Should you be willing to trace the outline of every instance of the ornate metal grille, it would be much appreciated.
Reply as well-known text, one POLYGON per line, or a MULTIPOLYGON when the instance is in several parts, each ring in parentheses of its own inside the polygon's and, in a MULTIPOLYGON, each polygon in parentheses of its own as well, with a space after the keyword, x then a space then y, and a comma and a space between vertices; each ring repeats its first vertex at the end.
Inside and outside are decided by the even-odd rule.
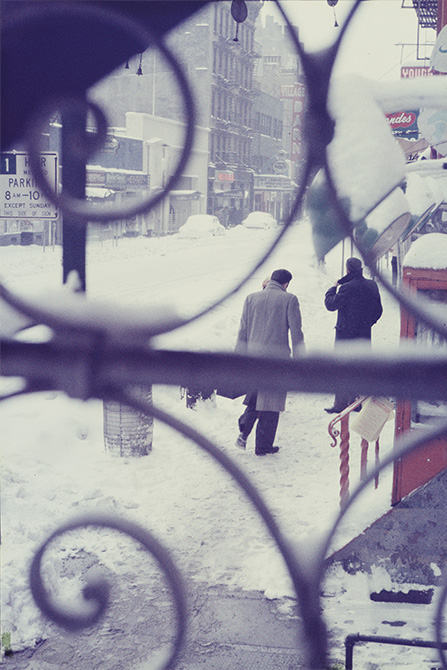
MULTIPOLYGON (((145 346, 149 339, 184 325, 186 321, 163 314, 149 314, 144 322, 132 311, 124 316, 108 313, 98 316, 82 295, 64 296, 64 303, 40 304, 16 296, 1 286, 1 298, 35 322, 47 325, 56 333, 52 342, 28 343, 12 339, 2 339, 2 375, 21 377, 27 382, 22 394, 52 389, 62 391, 75 398, 118 401, 160 420, 197 443, 232 476, 261 515, 290 572, 302 618, 309 668, 324 668, 328 647, 327 633, 320 606, 320 586, 325 570, 325 557, 339 524, 366 486, 393 460, 416 449, 425 442, 447 433, 447 420, 438 421, 421 434, 413 434, 401 440, 395 452, 374 469, 352 494, 314 558, 314 571, 308 573, 302 552, 291 547, 256 488, 241 471, 215 444, 174 416, 134 398, 127 388, 132 385, 171 384, 198 388, 216 384, 253 382, 257 388, 320 393, 350 389, 359 394, 412 399, 447 400, 447 357, 442 353, 425 353, 408 349, 392 357, 376 355, 360 360, 355 356, 305 355, 299 360, 286 361, 264 358, 260 367, 256 358, 229 354, 163 351, 145 346), (127 344, 115 336, 125 331, 127 344)), ((156 36, 138 20, 137 3, 50 3, 41 6, 31 3, 23 13, 9 10, 5 25, 5 42, 45 22, 59 25, 88 20, 99 33, 98 43, 111 31, 123 37, 117 53, 100 59, 93 71, 66 86, 50 79, 47 94, 55 95, 50 106, 40 107, 32 116, 24 114, 12 130, 6 127, 5 136, 7 143, 26 136, 36 183, 63 210, 65 231, 71 229, 75 246, 85 243, 85 227, 89 220, 104 222, 134 215, 156 206, 177 183, 192 147, 195 121, 195 103, 182 68, 161 37, 156 36), (184 149, 173 175, 162 192, 156 193, 146 202, 126 210, 94 209, 84 200, 85 180, 83 173, 88 156, 105 138, 108 123, 101 109, 85 99, 86 79, 94 81, 106 70, 153 44, 161 51, 171 67, 178 84, 187 113, 184 149), (56 104, 61 113, 65 129, 64 187, 60 197, 51 191, 39 166, 40 133, 56 104), (85 135, 86 113, 93 113, 98 132, 85 135)), ((299 213, 309 185, 318 169, 325 171, 329 198, 346 236, 354 236, 354 226, 338 197, 326 149, 334 134, 334 122, 327 109, 331 73, 342 39, 361 1, 357 1, 336 42, 327 51, 311 54, 304 51, 288 19, 284 14, 303 68, 308 98, 306 114, 306 156, 299 186, 287 222, 271 249, 260 259, 250 276, 263 264, 299 213)), ((31 591, 45 615, 72 631, 93 624, 108 605, 107 586, 103 583, 90 586, 83 595, 95 603, 95 613, 86 615, 65 614, 51 602, 40 577, 40 563, 47 546, 55 537, 71 529, 92 525, 114 528, 136 539, 155 557, 167 575, 176 606, 178 628, 171 655, 162 667, 174 668, 184 638, 186 613, 180 577, 167 552, 146 530, 119 519, 92 515, 59 528, 44 542, 35 557, 31 570, 31 591)), ((366 247, 361 251, 366 264, 388 292, 440 337, 447 338, 447 326, 408 294, 396 288, 380 273, 370 251, 366 247)), ((410 95, 436 102, 438 106, 447 106, 447 97, 440 78, 422 90, 413 81, 410 95)), ((447 584, 442 590, 433 624, 442 667, 447 669, 447 661, 441 638, 443 614, 447 597, 447 584)), ((171 25, 204 3, 172 3, 173 8, 182 5, 171 25)), ((192 321, 220 304, 227 296, 188 320, 192 321)), ((19 88, 22 82, 18 79, 12 83, 19 88)), ((400 184, 390 184, 390 193, 400 184)), ((231 293, 238 290, 247 277, 231 293)))

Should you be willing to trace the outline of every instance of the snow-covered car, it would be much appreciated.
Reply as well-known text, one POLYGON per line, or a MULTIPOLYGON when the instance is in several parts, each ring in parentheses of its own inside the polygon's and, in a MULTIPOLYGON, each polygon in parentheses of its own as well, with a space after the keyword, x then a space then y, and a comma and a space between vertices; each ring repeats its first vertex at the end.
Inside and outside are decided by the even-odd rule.
POLYGON ((242 225, 248 228, 268 229, 273 228, 277 226, 277 222, 275 218, 269 213, 261 211, 253 211, 242 221, 242 225))
POLYGON ((180 237, 198 238, 203 237, 207 237, 221 235, 225 234, 225 228, 220 223, 218 218, 214 215, 202 214, 190 215, 185 224, 179 228, 178 233, 180 237))

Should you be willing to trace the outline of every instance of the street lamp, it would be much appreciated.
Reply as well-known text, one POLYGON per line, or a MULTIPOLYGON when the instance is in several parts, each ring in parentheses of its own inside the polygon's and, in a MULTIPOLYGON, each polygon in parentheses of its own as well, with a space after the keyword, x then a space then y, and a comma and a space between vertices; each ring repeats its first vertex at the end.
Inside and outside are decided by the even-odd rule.
POLYGON ((137 70, 136 73, 139 76, 143 75, 142 66, 142 61, 143 53, 141 53, 140 56, 139 65, 137 70))
POLYGON ((232 41, 238 42, 238 34, 239 24, 245 21, 247 17, 248 13, 247 7, 245 1, 246 0, 233 0, 231 7, 231 14, 233 18, 237 24, 235 37, 232 41))
POLYGON ((338 2, 338 0, 327 0, 328 5, 333 8, 334 18, 334 27, 338 27, 339 25, 337 21, 335 10, 335 6, 338 2))

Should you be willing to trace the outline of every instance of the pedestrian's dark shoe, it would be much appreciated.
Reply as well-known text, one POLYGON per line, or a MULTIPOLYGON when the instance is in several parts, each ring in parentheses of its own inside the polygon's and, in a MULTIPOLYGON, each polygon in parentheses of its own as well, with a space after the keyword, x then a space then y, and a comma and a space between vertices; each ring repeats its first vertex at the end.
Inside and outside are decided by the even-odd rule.
POLYGON ((244 436, 243 433, 240 433, 234 445, 241 449, 246 449, 247 437, 244 436))
POLYGON ((329 408, 324 408, 324 412, 325 411, 328 413, 338 413, 342 412, 345 408, 339 408, 335 406, 333 406, 329 408))
POLYGON ((272 447, 265 449, 259 450, 261 449, 256 449, 255 452, 256 455, 261 456, 269 454, 274 454, 278 452, 280 447, 276 446, 272 446, 272 447))

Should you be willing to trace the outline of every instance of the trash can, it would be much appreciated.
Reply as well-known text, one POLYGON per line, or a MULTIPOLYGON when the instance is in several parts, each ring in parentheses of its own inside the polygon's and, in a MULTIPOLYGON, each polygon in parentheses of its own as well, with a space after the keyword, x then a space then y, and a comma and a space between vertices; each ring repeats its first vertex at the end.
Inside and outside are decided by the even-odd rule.
MULTIPOLYGON (((105 401, 103 405, 104 431, 104 439, 105 451, 113 457, 141 457, 149 454, 152 450, 153 430, 153 417, 134 410, 125 405, 118 402, 105 401)), ((131 391, 136 398, 147 403, 152 403, 152 386, 144 387, 134 386, 131 391)))

